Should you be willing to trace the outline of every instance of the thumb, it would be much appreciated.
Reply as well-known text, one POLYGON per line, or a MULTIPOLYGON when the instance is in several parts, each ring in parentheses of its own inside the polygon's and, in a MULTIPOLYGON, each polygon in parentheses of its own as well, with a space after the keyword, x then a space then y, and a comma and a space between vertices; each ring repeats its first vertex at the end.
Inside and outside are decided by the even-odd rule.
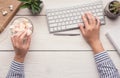
POLYGON ((83 24, 79 24, 80 29, 83 35, 84 33, 85 35, 84 25, 83 24))

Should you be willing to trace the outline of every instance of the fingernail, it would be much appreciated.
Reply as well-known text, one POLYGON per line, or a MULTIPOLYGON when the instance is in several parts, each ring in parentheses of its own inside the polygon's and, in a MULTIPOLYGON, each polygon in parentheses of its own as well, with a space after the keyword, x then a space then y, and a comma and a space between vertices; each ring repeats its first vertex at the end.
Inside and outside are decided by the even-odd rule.
POLYGON ((82 13, 81 16, 84 16, 84 13, 82 13))
POLYGON ((14 35, 10 36, 13 37, 14 37, 14 35))
POLYGON ((79 27, 82 26, 84 25, 81 23, 79 23, 79 27))
POLYGON ((81 24, 82 23, 77 24, 80 26, 81 24))

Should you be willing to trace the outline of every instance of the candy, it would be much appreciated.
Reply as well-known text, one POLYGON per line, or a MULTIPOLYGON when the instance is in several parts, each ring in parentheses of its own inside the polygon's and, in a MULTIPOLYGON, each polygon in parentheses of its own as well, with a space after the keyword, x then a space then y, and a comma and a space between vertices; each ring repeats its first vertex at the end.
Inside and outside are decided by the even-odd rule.
POLYGON ((17 33, 26 31, 28 36, 32 34, 32 25, 28 19, 22 18, 18 18, 20 19, 16 19, 12 24, 10 27, 10 29, 12 33, 12 34, 16 34, 17 33))
POLYGON ((9 5, 10 12, 11 11, 13 11, 13 5, 9 5))
POLYGON ((3 16, 5 16, 9 13, 7 11, 2 11, 3 16))
POLYGON ((27 32, 27 36, 31 35, 32 33, 32 31, 28 29, 27 32))

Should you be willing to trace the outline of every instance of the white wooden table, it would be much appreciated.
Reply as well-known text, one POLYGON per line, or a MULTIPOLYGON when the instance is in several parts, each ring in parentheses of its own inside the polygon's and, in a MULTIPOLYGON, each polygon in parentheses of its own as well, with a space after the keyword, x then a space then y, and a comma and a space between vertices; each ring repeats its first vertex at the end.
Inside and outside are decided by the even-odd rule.
MULTIPOLYGON (((45 6, 42 11, 38 16, 32 16, 28 9, 23 9, 19 11, 15 17, 15 18, 20 17, 26 17, 30 19, 33 23, 34 27, 34 32, 32 36, 32 42, 30 47, 30 51, 27 56, 26 58, 25 65, 25 70, 26 78, 99 78, 96 67, 91 49, 85 41, 82 36, 83 35, 77 36, 55 36, 51 34, 49 34, 47 25, 46 12, 45 13, 46 6, 51 6, 51 7, 67 5, 72 4, 77 4, 82 3, 80 2, 84 0, 44 0, 45 6)), ((0 78, 5 78, 6 75, 8 71, 9 67, 14 55, 12 45, 10 39, 10 34, 9 25, 11 24, 11 22, 2 34, 0 34, 0 78)), ((120 71, 120 58, 119 56, 113 47, 108 40, 105 35, 105 33, 117 25, 120 25, 120 18, 114 21, 109 19, 106 16, 106 25, 102 26, 101 27, 101 40, 103 44, 105 49, 109 51, 108 52, 116 66, 120 71)), ((111 0, 103 0, 104 6, 111 0)), ((76 30, 76 32, 81 34, 79 30, 76 30)))

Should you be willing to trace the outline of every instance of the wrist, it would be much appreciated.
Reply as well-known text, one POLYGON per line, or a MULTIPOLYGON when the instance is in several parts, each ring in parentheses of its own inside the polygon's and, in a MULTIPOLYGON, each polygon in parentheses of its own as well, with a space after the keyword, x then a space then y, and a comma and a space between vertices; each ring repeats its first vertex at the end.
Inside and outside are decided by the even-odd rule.
POLYGON ((23 63, 25 58, 26 57, 22 57, 18 55, 15 55, 14 60, 18 62, 23 63))
POLYGON ((92 42, 90 45, 95 55, 96 54, 97 54, 104 51, 104 49, 100 40, 95 40, 97 41, 92 42))
POLYGON ((94 46, 96 46, 96 44, 100 44, 102 42, 99 40, 93 40, 95 41, 90 41, 89 43, 91 47, 94 46))

